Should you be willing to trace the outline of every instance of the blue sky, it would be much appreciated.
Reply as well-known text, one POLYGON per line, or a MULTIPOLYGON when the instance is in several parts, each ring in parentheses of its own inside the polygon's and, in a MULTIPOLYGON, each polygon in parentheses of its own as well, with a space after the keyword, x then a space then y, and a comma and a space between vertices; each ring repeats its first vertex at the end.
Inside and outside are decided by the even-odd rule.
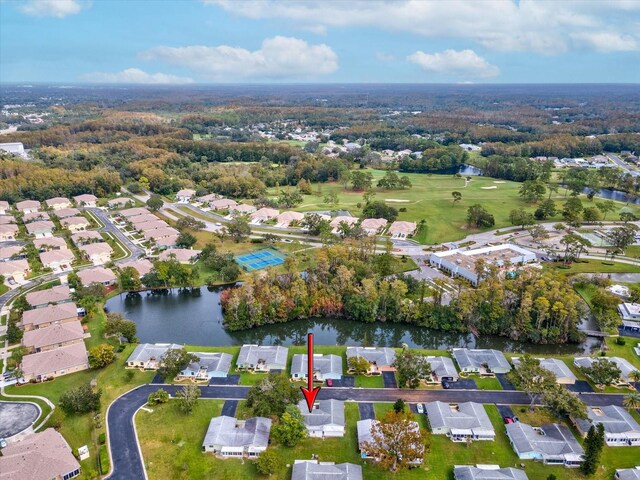
POLYGON ((176 1, 46 0, 0 1, 0 82, 194 83, 267 82, 389 82, 420 83, 465 82, 481 83, 640 82, 640 0, 599 1, 465 0, 440 1, 420 0, 375 1, 291 0, 190 0, 176 1))

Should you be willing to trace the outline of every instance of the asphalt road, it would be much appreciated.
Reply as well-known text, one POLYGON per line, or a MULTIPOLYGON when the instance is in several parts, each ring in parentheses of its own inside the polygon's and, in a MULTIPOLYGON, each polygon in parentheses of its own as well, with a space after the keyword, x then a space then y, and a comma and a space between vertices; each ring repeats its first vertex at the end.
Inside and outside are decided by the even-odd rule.
MULTIPOLYGON (((145 478, 144 468, 139 450, 133 423, 133 416, 138 409, 145 404, 149 394, 161 387, 174 396, 180 386, 174 385, 148 384, 137 388, 128 392, 114 401, 111 405, 107 414, 107 421, 109 432, 109 442, 112 458, 112 473, 108 478, 112 480, 139 480, 145 478)), ((411 403, 419 402, 424 403, 438 400, 452 403, 468 401, 490 404, 530 404, 529 398, 525 393, 514 391, 446 390, 405 390, 386 388, 382 389, 340 388, 323 387, 317 398, 328 399, 349 400, 359 402, 393 402, 400 397, 411 403)), ((246 386, 228 386, 216 385, 202 387, 202 398, 212 398, 230 400, 237 400, 245 398, 250 387, 246 386)), ((614 394, 583 394, 579 397, 590 406, 622 405, 624 395, 614 394)))

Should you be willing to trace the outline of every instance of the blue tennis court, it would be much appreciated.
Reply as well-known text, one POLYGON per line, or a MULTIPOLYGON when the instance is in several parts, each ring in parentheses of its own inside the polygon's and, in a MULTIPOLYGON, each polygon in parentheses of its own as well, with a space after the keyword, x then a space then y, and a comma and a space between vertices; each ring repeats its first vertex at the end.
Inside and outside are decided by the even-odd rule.
POLYGON ((274 251, 268 250, 263 250, 237 256, 236 257, 237 262, 245 271, 252 271, 262 269, 267 267, 279 265, 284 263, 284 258, 274 251))

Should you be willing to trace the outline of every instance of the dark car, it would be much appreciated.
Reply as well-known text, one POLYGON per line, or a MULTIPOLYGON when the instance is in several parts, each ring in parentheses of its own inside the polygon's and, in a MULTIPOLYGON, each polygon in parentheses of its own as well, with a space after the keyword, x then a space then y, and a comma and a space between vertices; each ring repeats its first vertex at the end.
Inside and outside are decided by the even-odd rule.
POLYGON ((446 381, 443 381, 442 383, 442 387, 445 389, 450 389, 451 387, 450 383, 446 381))

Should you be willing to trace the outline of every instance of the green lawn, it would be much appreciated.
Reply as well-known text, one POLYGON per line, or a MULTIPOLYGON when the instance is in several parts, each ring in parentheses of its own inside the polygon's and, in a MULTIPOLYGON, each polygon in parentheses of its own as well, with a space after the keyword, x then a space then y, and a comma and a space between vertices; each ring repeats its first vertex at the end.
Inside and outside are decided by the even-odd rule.
POLYGON ((640 266, 617 262, 612 264, 609 261, 605 262, 603 260, 589 259, 573 263, 567 267, 560 262, 556 263, 545 263, 544 267, 553 270, 554 272, 567 275, 581 273, 640 273, 640 266))

